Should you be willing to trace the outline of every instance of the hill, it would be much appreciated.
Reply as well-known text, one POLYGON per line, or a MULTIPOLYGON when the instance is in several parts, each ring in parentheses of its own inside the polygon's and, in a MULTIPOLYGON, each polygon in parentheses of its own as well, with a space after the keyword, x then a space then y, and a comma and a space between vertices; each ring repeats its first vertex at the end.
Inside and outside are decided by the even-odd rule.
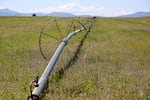
POLYGON ((0 9, 0 16, 16 16, 20 15, 20 13, 13 11, 12 11, 8 9, 0 9))
POLYGON ((0 9, 0 16, 31 16, 33 14, 27 13, 21 13, 7 9, 0 9))
POLYGON ((119 16, 120 17, 131 17, 129 18, 134 17, 146 17, 150 16, 150 12, 137 12, 132 14, 119 16))
MULTIPOLYGON (((0 9, 0 16, 32 16, 32 13, 21 13, 7 9, 0 9)), ((40 13, 36 13, 37 16, 47 16, 60 17, 74 17, 75 15, 69 13, 61 12, 53 12, 48 14, 40 13)))
MULTIPOLYGON (((10 10, 11 9, 0 9, 0 16, 32 16, 32 13, 22 13, 10 10)), ((78 15, 70 14, 72 13, 60 12, 52 12, 47 14, 43 13, 39 13, 39 12, 35 14, 38 16, 46 16, 61 17, 74 17, 78 15)), ((116 16, 119 17, 129 18, 132 17, 130 18, 135 17, 145 17, 150 16, 150 12, 137 12, 132 14, 126 15, 116 16)), ((91 15, 79 15, 77 16, 84 17, 91 17, 91 15)), ((102 16, 96 16, 99 17, 104 17, 102 16)))
POLYGON ((47 16, 60 17, 74 17, 75 15, 69 13, 61 12, 53 12, 45 15, 47 15, 47 16))

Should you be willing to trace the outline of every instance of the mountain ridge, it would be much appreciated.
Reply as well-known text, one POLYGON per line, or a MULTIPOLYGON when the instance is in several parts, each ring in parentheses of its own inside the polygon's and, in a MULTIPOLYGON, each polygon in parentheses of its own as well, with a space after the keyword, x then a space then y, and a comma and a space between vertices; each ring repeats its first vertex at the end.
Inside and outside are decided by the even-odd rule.
MULTIPOLYGON (((6 8, 7 9, 0 9, 0 16, 31 16, 34 14, 32 13, 22 13, 11 10, 6 8)), ((73 17, 77 15, 70 14, 72 13, 62 12, 52 12, 47 14, 45 13, 41 13, 37 12, 39 13, 34 13, 38 16, 48 16, 61 17, 73 17)))
MULTIPOLYGON (((22 13, 11 10, 7 8, 5 9, 0 9, 0 16, 31 16, 34 14, 32 13, 22 13)), ((61 17, 74 17, 78 15, 71 14, 73 13, 61 12, 52 12, 47 14, 45 13, 36 12, 38 13, 34 13, 38 16, 46 16, 61 17)), ((125 15, 115 16, 118 17, 127 18, 130 17, 128 18, 132 17, 130 18, 135 17, 145 17, 150 16, 150 12, 136 12, 131 14, 125 15)), ((84 16, 82 17, 88 17, 92 15, 79 15, 80 17, 84 16)), ((102 15, 101 17, 103 17, 102 15)))
POLYGON ((150 12, 136 12, 131 14, 118 16, 119 17, 146 17, 150 16, 150 12))

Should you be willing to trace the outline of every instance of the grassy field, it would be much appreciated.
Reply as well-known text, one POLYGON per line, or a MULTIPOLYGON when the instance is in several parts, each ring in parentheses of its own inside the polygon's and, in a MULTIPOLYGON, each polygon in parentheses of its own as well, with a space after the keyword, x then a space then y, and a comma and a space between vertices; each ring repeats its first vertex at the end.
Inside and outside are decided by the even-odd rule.
MULTIPOLYGON (((150 17, 146 17, 144 18, 98 18, 89 36, 85 41, 78 58, 75 64, 70 67, 60 76, 58 74, 72 56, 80 41, 82 35, 76 35, 68 44, 64 50, 51 75, 49 79, 49 88, 45 91, 47 92, 43 100, 110 100, 146 100, 150 99, 150 17)), ((29 88, 30 81, 37 75, 41 76, 42 73, 46 66, 48 61, 43 59, 40 53, 38 45, 39 39, 39 35, 43 26, 52 18, 50 17, 0 17, 0 100, 26 100, 30 93, 29 88)), ((58 40, 53 40, 50 38, 45 37, 44 52, 50 57, 58 45, 62 38, 59 34, 53 34, 58 33, 57 28, 48 26, 46 32, 53 32, 52 36, 56 37, 58 40), (47 48, 48 44, 51 48, 47 48)), ((67 27, 66 27, 71 19, 64 19, 58 19, 62 22, 59 23, 63 36, 67 35, 66 34, 67 27)))

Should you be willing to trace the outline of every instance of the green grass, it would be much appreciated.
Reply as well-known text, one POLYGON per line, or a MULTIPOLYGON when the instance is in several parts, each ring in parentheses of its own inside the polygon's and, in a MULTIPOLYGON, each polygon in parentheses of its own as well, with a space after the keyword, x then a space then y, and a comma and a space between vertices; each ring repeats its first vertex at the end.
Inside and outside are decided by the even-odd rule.
MULTIPOLYGON (((150 20, 149 16, 144 18, 98 18, 89 36, 86 40, 80 52, 79 58, 76 63, 67 70, 62 74, 61 79, 58 75, 58 71, 67 63, 78 44, 79 44, 81 35, 76 35, 68 44, 64 50, 51 75, 49 79, 49 87, 46 94, 44 98, 46 100, 57 100, 61 99, 66 100, 129 100, 147 100, 148 96, 150 99, 150 31, 150 20)), ((24 100, 28 97, 29 93, 29 85, 31 80, 37 75, 41 75, 46 66, 48 62, 42 58, 38 45, 39 34, 43 26, 52 18, 50 17, 0 17, 0 100, 24 100)), ((50 58, 52 54, 61 40, 63 38, 59 35, 56 27, 51 27, 52 24, 48 25, 44 32, 49 32, 60 41, 45 37, 45 44, 43 45, 45 50, 46 55, 50 58)), ((58 22, 61 27, 62 35, 65 36, 66 34, 67 27, 72 19, 61 18, 63 19, 58 19, 58 22)))

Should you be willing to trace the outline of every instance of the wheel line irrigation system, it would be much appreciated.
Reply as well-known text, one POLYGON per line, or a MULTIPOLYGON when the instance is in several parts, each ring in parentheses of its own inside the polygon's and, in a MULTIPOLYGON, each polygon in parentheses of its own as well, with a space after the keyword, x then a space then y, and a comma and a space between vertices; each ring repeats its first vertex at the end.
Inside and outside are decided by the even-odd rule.
POLYGON ((92 27, 94 22, 95 22, 96 17, 92 17, 94 18, 91 18, 89 22, 86 24, 85 25, 81 23, 81 22, 76 19, 73 19, 78 23, 82 26, 82 27, 76 30, 75 30, 67 35, 62 41, 57 48, 55 52, 50 60, 43 73, 39 80, 38 81, 38 76, 36 77, 35 78, 30 84, 30 95, 28 96, 28 100, 41 100, 41 96, 40 98, 42 91, 43 93, 44 88, 48 81, 48 79, 59 57, 64 48, 67 44, 67 43, 71 38, 72 37, 77 33, 82 31, 85 30, 86 34, 85 36, 89 33, 92 27), (32 86, 34 86, 33 92, 32 90, 32 86))

